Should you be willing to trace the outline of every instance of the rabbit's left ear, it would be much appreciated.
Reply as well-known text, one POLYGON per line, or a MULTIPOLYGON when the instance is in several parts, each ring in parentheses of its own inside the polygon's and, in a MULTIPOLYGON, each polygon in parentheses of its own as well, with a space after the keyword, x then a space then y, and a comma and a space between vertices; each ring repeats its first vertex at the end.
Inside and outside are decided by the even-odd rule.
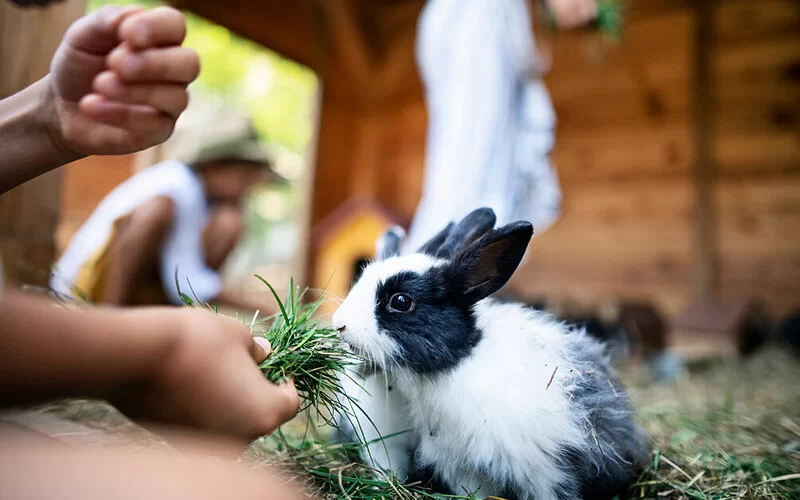
POLYGON ((487 234, 491 232, 496 222, 496 217, 494 211, 486 206, 473 211, 466 216, 450 231, 445 240, 437 251, 435 255, 441 258, 449 258, 457 253, 459 249, 467 247, 474 242, 487 234))
POLYGON ((400 247, 406 235, 405 230, 399 226, 392 226, 382 234, 382 236, 376 241, 376 256, 377 260, 383 260, 400 254, 400 247))
POLYGON ((499 228, 460 251, 453 258, 450 264, 448 285, 455 292, 461 294, 468 303, 474 303, 487 297, 501 288, 507 283, 521 262, 533 233, 533 226, 528 222, 520 221, 499 228))

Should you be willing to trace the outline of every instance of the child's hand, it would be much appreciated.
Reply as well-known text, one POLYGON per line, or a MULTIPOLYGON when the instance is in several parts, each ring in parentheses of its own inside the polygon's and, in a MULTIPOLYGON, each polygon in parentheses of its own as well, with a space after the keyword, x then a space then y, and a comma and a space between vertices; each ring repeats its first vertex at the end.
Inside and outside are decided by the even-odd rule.
POLYGON ((55 108, 52 138, 60 148, 77 156, 92 154, 123 154, 145 149, 163 142, 170 136, 178 117, 188 104, 187 86, 199 75, 199 58, 193 50, 181 47, 186 31, 183 15, 172 7, 161 7, 149 10, 138 7, 107 6, 78 20, 69 28, 53 59, 50 76, 51 94, 55 108))
POLYGON ((253 340, 247 327, 237 320, 202 310, 188 309, 174 312, 172 317, 176 338, 174 344, 151 378, 116 394, 113 402, 130 417, 168 422, 205 429, 250 440, 270 433, 283 423, 295 417, 301 401, 291 381, 278 387, 267 381, 257 365, 268 357, 269 343, 253 340))
POLYGON ((588 24, 596 18, 598 13, 598 7, 597 0, 547 0, 547 2, 557 25, 563 29, 570 29, 579 27, 588 24))

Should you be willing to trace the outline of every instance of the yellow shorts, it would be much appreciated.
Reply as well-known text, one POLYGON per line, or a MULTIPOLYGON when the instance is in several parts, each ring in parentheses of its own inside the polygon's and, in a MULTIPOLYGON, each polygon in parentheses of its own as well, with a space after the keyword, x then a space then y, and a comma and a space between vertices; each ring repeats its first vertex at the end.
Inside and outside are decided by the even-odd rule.
MULTIPOLYGON (((101 303, 106 291, 108 275, 108 251, 117 235, 120 227, 126 220, 128 216, 117 219, 114 223, 108 238, 80 268, 72 285, 73 295, 77 298, 94 303, 101 303)), ((139 278, 136 288, 130 296, 130 305, 166 305, 170 303, 164 291, 164 287, 157 269, 152 270, 139 278)))

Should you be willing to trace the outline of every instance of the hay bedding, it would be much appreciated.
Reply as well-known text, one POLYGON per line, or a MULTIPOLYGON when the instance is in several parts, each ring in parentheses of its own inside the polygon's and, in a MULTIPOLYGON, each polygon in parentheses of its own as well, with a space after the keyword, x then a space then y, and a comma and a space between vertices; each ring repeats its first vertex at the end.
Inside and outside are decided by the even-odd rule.
MULTIPOLYGON (((640 421, 653 438, 654 448, 649 466, 630 491, 629 498, 690 499, 800 499, 800 362, 777 348, 769 348, 744 361, 729 361, 691 368, 672 385, 650 385, 640 369, 628 366, 621 375, 628 387, 640 421)), ((265 363, 266 376, 273 381, 293 375, 306 402, 306 411, 274 435, 254 442, 244 457, 256 467, 288 466, 294 480, 322 497, 359 499, 382 498, 436 498, 426 491, 407 487, 348 461, 355 451, 332 443, 328 408, 335 403, 336 375, 351 361, 335 346, 331 329, 320 327, 312 319, 319 303, 301 305, 302 294, 292 292, 283 303, 282 313, 276 318, 248 322, 256 335, 261 325, 275 347, 284 350, 284 356, 265 363)), ((127 419, 104 402, 72 399, 6 414, 3 418, 57 434, 66 441, 125 447, 133 452, 139 449, 167 446, 162 441, 127 419), (63 422, 79 424, 73 427, 64 427, 63 422)))

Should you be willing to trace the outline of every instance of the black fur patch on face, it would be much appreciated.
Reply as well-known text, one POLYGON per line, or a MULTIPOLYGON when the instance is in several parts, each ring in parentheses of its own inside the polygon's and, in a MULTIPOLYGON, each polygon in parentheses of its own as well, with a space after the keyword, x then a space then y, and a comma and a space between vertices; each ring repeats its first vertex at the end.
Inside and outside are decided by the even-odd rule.
POLYGON ((481 336, 476 327, 470 306, 448 295, 446 283, 446 270, 442 267, 430 269, 421 275, 413 272, 403 272, 393 276, 378 285, 376 293, 376 306, 375 313, 381 334, 390 335, 402 349, 395 360, 401 365, 423 375, 449 370, 470 354, 475 345, 480 341, 481 336), (399 292, 413 298, 414 306, 409 312, 396 312, 387 307, 392 297, 399 292))

